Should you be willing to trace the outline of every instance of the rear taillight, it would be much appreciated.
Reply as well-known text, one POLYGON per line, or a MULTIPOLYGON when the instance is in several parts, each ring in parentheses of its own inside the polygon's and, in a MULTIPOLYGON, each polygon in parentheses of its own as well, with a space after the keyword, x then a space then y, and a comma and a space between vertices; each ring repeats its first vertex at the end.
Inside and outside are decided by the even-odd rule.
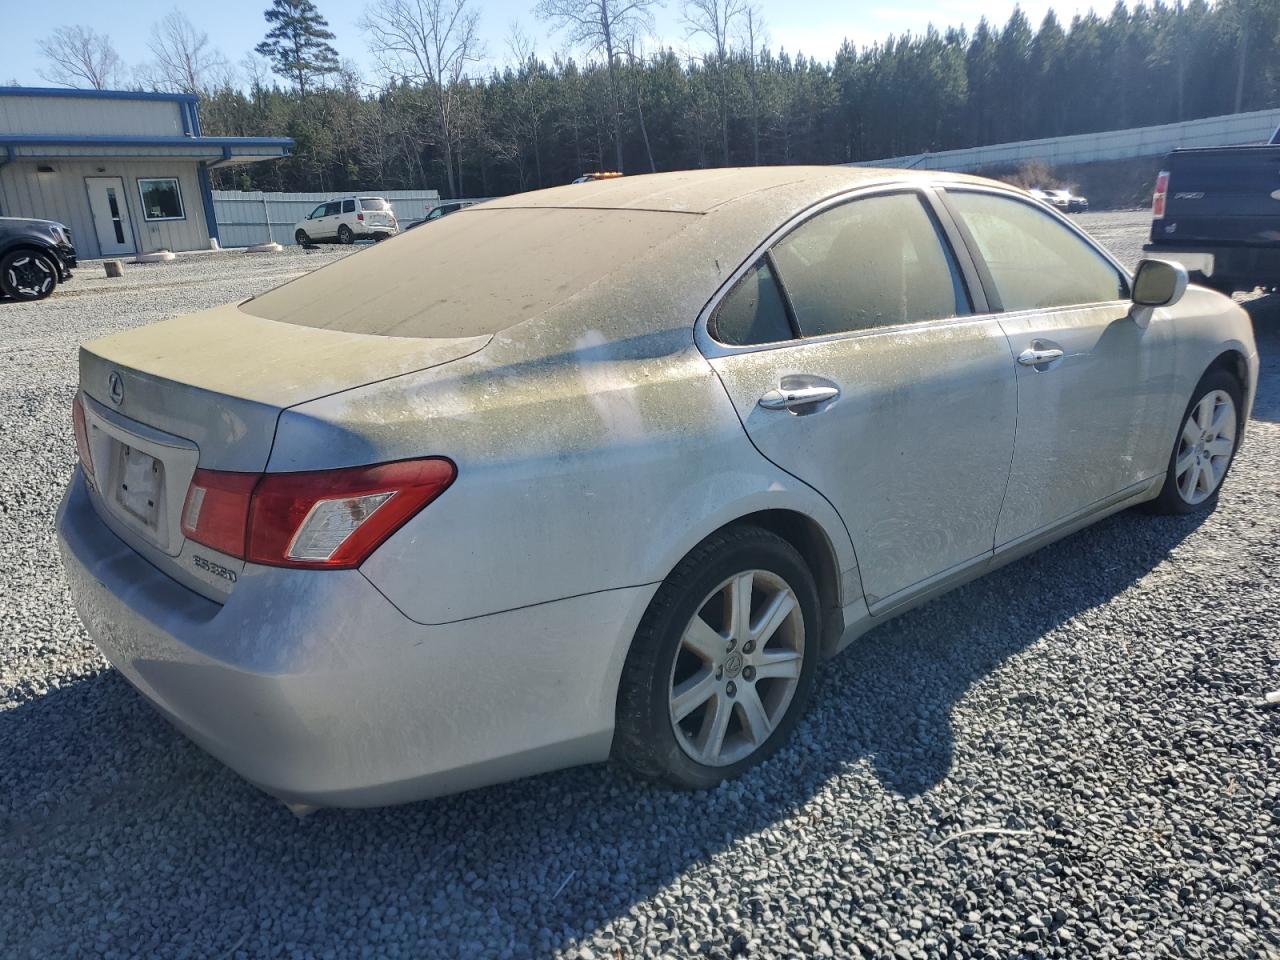
POLYGON ((198 470, 191 484, 183 514, 183 531, 190 539, 253 563, 282 566, 333 569, 354 568, 364 561, 379 545, 450 485, 457 473, 452 462, 442 457, 342 469, 291 473, 246 474, 198 470))
POLYGON ((1160 171, 1157 177, 1153 194, 1152 213, 1154 219, 1163 218, 1165 214, 1170 175, 1169 171, 1160 171))
POLYGON ((245 556, 247 524, 253 491, 261 478, 261 474, 197 470, 190 484, 183 510, 181 523, 184 536, 228 555, 240 558, 245 556))
POLYGON ((87 478, 92 482, 94 473, 82 397, 78 392, 73 401, 72 412, 74 436, 79 460, 87 478))
POLYGON ((361 212, 357 214, 357 220, 363 222, 365 218, 363 212, 361 212))

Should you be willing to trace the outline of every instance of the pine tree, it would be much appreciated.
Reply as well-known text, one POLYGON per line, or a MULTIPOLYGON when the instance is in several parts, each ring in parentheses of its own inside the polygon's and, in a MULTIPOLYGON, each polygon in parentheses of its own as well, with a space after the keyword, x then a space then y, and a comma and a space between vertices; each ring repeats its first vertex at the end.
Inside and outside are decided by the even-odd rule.
POLYGON ((334 39, 334 34, 328 30, 328 24, 310 0, 272 0, 272 7, 263 12, 265 20, 273 25, 262 42, 255 47, 255 52, 271 61, 274 72, 293 81, 304 98, 310 82, 326 75, 337 73, 340 69, 337 51, 327 42, 334 39))

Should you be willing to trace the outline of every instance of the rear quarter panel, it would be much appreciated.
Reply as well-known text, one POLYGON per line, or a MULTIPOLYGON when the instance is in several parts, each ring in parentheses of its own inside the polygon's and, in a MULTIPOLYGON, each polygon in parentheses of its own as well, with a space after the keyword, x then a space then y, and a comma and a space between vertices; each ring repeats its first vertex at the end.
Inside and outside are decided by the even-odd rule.
POLYGON ((287 470, 434 455, 449 456, 459 467, 455 484, 376 551, 361 569, 404 614, 421 623, 441 623, 582 594, 660 581, 701 538, 736 518, 760 509, 792 509, 817 519, 833 543, 841 571, 855 568, 851 545, 835 511, 816 492, 770 464, 749 443, 723 387, 691 341, 673 351, 669 335, 628 343, 607 342, 586 331, 571 354, 531 365, 505 362, 502 342, 460 363, 308 403, 283 414, 270 469, 287 470))

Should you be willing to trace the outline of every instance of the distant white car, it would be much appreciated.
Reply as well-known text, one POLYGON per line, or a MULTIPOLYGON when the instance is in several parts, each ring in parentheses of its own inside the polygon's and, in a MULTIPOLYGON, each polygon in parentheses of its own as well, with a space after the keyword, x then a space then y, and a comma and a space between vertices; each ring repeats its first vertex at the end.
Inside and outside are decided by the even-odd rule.
POLYGON ((318 205, 306 218, 295 225, 295 241, 300 245, 318 241, 333 241, 348 244, 358 239, 380 240, 397 234, 399 230, 398 222, 389 203, 384 198, 351 196, 327 201, 318 205))
POLYGON ((1081 212, 1089 210, 1089 204, 1086 198, 1074 194, 1068 189, 1053 189, 1047 190, 1035 188, 1027 191, 1034 197, 1063 212, 1081 212))

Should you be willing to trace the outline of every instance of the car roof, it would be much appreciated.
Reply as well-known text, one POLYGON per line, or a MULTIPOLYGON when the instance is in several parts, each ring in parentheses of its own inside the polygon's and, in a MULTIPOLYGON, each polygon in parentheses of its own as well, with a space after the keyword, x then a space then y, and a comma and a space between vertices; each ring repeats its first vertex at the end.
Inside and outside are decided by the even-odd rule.
POLYGON ((241 305, 243 311, 269 319, 378 335, 443 338, 502 334, 505 342, 520 341, 521 356, 570 356, 584 331, 606 342, 692 344, 693 321, 708 299, 778 228, 817 205, 860 188, 966 183, 1019 192, 1007 185, 961 174, 858 167, 764 167, 689 171, 633 176, 552 188, 473 204, 445 218, 427 235, 412 230, 390 243, 329 265, 241 305))
POLYGON ((477 206, 491 209, 548 207, 645 210, 708 214, 728 204, 758 201, 762 207, 775 207, 777 198, 784 196, 800 207, 858 187, 901 181, 969 181, 986 184, 990 181, 958 174, 856 166, 765 166, 744 168, 723 168, 637 175, 571 184, 491 200, 477 206))

